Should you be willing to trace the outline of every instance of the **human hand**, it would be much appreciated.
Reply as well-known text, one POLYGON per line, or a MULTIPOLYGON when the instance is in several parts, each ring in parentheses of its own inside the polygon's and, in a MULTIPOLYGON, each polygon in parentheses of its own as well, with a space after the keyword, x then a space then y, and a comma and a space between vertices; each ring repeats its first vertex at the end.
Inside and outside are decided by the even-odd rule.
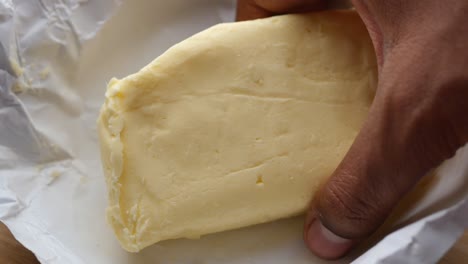
MULTIPOLYGON (((316 255, 329 259, 337 258, 345 254, 357 243, 372 234, 386 219, 403 196, 428 172, 453 155, 462 146, 468 142, 468 1, 460 0, 441 1, 437 0, 417 1, 395 0, 353 0, 353 4, 366 25, 374 45, 379 67, 379 82, 375 98, 363 127, 341 163, 315 198, 307 214, 304 235, 305 242, 316 255)), ((237 20, 253 19, 291 12, 304 12, 326 8, 326 1, 314 0, 238 0, 237 20)))

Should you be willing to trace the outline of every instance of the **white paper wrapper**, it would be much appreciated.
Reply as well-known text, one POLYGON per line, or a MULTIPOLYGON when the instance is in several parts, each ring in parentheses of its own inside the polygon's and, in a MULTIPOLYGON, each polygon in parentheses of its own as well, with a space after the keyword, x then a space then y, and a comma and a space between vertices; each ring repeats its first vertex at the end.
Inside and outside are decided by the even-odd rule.
MULTIPOLYGON (((174 44, 214 24, 233 20, 234 1, 135 0, 131 1, 106 0, 0 0, 0 218, 11 230, 16 238, 35 253, 42 263, 227 263, 323 263, 308 252, 302 242, 302 218, 294 218, 237 230, 205 236, 198 240, 181 239, 158 243, 137 254, 130 254, 121 249, 111 230, 105 223, 106 190, 100 164, 95 121, 104 98, 106 83, 111 77, 123 77, 138 70, 174 44)), ((400 218, 400 223, 413 223, 395 231, 356 259, 355 263, 431 263, 440 258, 462 233, 468 222, 468 149, 464 148, 432 179, 429 188, 400 218)), ((353 256, 335 263, 347 263, 360 253, 356 251, 353 256)))

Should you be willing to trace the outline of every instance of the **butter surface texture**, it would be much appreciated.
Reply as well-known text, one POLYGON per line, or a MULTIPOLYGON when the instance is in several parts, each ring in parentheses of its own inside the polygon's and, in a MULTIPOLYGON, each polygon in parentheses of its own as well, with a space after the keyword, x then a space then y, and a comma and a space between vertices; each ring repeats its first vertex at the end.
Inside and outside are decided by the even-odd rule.
POLYGON ((304 211, 319 186, 334 170, 348 149, 359 130, 371 104, 376 84, 376 63, 371 42, 364 26, 356 13, 348 11, 287 15, 252 21, 216 25, 176 45, 138 72, 120 80, 114 79, 110 81, 98 123, 103 165, 109 192, 107 218, 121 244, 126 250, 134 252, 161 240, 186 237, 193 238, 206 234, 242 227, 300 214, 304 211))

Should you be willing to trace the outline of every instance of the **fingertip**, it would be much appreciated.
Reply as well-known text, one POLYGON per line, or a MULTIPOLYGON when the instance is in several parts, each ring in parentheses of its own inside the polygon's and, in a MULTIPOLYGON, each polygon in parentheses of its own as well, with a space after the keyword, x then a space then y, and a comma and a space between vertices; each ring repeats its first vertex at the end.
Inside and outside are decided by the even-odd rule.
POLYGON ((274 1, 270 0, 266 1, 260 0, 237 0, 236 21, 250 20, 269 17, 275 15, 285 14, 290 13, 300 13, 324 10, 327 9, 329 2, 322 0, 300 0, 280 1, 276 0, 274 1))
POLYGON ((324 226, 318 218, 314 217, 315 218, 310 219, 304 230, 304 236, 305 242, 308 248, 316 255, 321 258, 330 260, 339 258, 345 255, 352 247, 356 242, 350 239, 343 238, 335 234, 324 226))
POLYGON ((272 13, 262 8, 255 3, 255 1, 251 0, 238 0, 237 4, 236 13, 236 21, 241 21, 250 20, 268 17, 272 15, 272 13))

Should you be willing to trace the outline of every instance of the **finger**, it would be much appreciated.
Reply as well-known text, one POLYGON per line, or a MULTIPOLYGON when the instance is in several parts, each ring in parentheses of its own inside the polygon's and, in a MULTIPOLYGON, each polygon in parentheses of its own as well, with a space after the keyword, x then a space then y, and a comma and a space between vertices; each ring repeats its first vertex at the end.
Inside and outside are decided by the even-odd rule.
POLYGON ((263 18, 275 15, 289 13, 296 13, 307 12, 326 9, 328 3, 324 0, 257 0, 238 0, 237 3, 236 17, 236 21, 250 20, 259 18, 263 18))
POLYGON ((273 15, 273 13, 263 8, 258 5, 257 4, 255 0, 238 0, 237 2, 236 17, 236 21, 242 21, 268 17, 272 15, 273 15))
POLYGON ((388 73, 385 67, 392 64, 391 56, 384 66, 382 76, 391 76, 391 80, 382 79, 383 86, 379 86, 378 94, 371 108, 369 116, 345 157, 334 173, 318 194, 310 209, 306 220, 304 236, 307 246, 318 256, 329 259, 337 258, 345 254, 356 243, 372 234, 385 220, 399 201, 425 174, 455 153, 457 149, 468 141, 468 130, 466 125, 454 125, 466 123, 462 113, 468 109, 463 102, 468 96, 468 82, 453 82, 440 89, 429 87, 430 79, 422 85, 409 80, 415 79, 414 72, 406 79, 404 71, 410 72, 401 56, 395 56, 401 69, 392 69, 392 74, 388 73), (422 100, 421 95, 428 97, 422 100))
MULTIPOLYGON (((328 259, 338 258, 350 250, 352 246, 362 238, 373 232, 391 209, 393 201, 398 199, 400 194, 389 180, 392 168, 386 164, 385 159, 381 152, 380 132, 375 123, 378 118, 370 117, 345 157, 334 173, 320 191, 309 212, 305 228, 305 241, 309 248, 320 257, 328 259)), ((409 176, 405 185, 409 186, 418 178, 409 176)))

